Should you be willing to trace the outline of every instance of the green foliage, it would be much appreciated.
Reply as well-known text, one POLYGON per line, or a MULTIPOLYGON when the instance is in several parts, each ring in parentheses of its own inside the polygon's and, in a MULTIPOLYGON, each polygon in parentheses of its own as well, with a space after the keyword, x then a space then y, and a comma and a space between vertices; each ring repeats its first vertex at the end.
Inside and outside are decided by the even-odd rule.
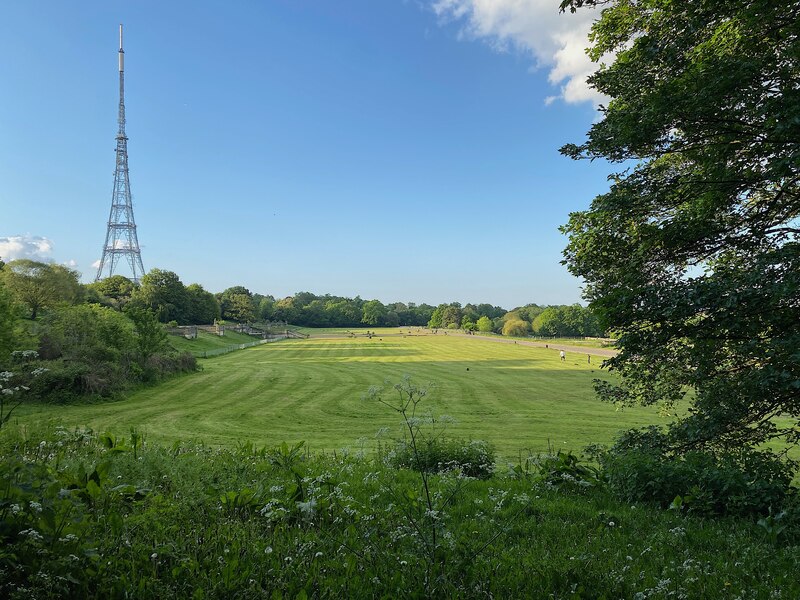
POLYGON ((78 281, 79 273, 62 265, 39 262, 27 259, 19 259, 8 262, 0 272, 0 280, 15 297, 18 301, 27 306, 30 312, 30 319, 34 320, 42 309, 52 307, 59 303, 73 303, 79 300, 82 294, 82 289, 78 281))
POLYGON ((529 333, 529 325, 524 321, 520 319, 510 319, 504 322, 502 334, 507 336, 526 337, 529 333))
POLYGON ((63 404, 71 402, 91 393, 105 394, 111 392, 113 383, 119 382, 119 378, 112 368, 97 368, 93 370, 88 364, 81 362, 66 362, 62 360, 52 360, 41 363, 47 365, 44 372, 28 384, 30 397, 39 401, 56 404, 63 404))
POLYGON ((386 313, 386 307, 378 300, 371 300, 364 303, 362 311, 363 310, 361 322, 367 325, 376 326, 383 323, 386 313))
POLYGON ((153 269, 142 277, 140 287, 133 293, 132 300, 134 307, 152 310, 160 322, 164 323, 174 320, 181 324, 188 324, 190 310, 189 299, 189 294, 177 274, 173 272, 159 269, 153 269))
POLYGON ((86 284, 84 287, 86 294, 85 301, 88 303, 95 303, 121 310, 127 305, 136 287, 133 281, 121 275, 114 275, 94 283, 86 284))
POLYGON ((0 448, 0 596, 14 600, 33 598, 229 598, 522 597, 595 598, 674 597, 724 599, 745 589, 751 597, 798 597, 800 585, 795 577, 797 534, 787 508, 766 516, 761 526, 752 519, 699 520, 682 514, 615 502, 599 490, 591 495, 567 494, 537 478, 495 475, 486 481, 470 479, 465 487, 451 474, 430 477, 432 497, 452 500, 441 510, 428 515, 418 489, 419 475, 358 456, 309 456, 293 445, 258 449, 248 443, 233 451, 177 442, 168 448, 149 445, 136 438, 58 429, 3 432, 0 448), (441 569, 432 569, 428 529, 415 529, 413 523, 424 526, 426 517, 442 535, 434 557, 441 569), (294 471, 301 473, 301 493, 294 471))
POLYGON ((204 324, 211 324, 221 316, 220 306, 214 294, 205 290, 202 285, 194 283, 186 287, 189 306, 188 322, 195 325, 204 324))
POLYGON ((441 473, 451 471, 457 471, 467 477, 482 479, 490 479, 495 469, 495 460, 494 449, 489 443, 479 440, 466 441, 439 437, 421 440, 416 449, 407 441, 399 441, 386 453, 385 461, 394 468, 403 468, 430 473, 441 473))
POLYGON ((124 313, 132 321, 134 328, 136 346, 139 354, 143 359, 147 359, 157 353, 162 353, 168 349, 167 335, 160 323, 157 320, 153 312, 147 309, 133 308, 124 313))
POLYGON ((447 304, 440 304, 433 312, 427 325, 430 328, 449 328, 452 324, 454 329, 459 327, 463 315, 461 304, 457 302, 447 304))
POLYGON ((602 488, 603 484, 600 471, 596 467, 581 463, 578 457, 571 452, 559 451, 529 456, 512 467, 511 472, 512 476, 535 481, 543 484, 549 488, 574 493, 584 493, 595 492, 602 488))
POLYGON ((669 449, 670 439, 655 427, 644 430, 626 432, 610 451, 600 455, 601 464, 612 491, 624 501, 648 502, 697 514, 767 515, 771 509, 781 506, 791 489, 792 473, 796 465, 769 452, 743 448, 732 451, 713 452, 689 451, 676 454, 669 449))
MULTIPOLYGON (((561 151, 572 158, 629 162, 630 169, 612 176, 609 191, 595 198, 589 210, 573 214, 563 231, 571 237, 564 258, 571 272, 585 280, 585 293, 605 327, 618 331, 621 353, 607 364, 623 376, 620 385, 601 385, 598 392, 611 401, 673 404, 691 390, 693 410, 670 429, 671 447, 687 449, 730 449, 782 439, 791 443, 800 440, 800 355, 800 304, 796 301, 800 292, 800 157, 800 104, 797 91, 800 45, 796 27, 800 17, 800 4, 789 2, 639 2, 607 1, 592 33, 592 58, 615 52, 615 61, 589 78, 592 86, 610 98, 602 119, 591 127, 586 143, 565 146, 561 151), (785 428, 775 421, 782 414, 785 428)), ((563 9, 584 5, 584 1, 562 2, 563 9)))
POLYGON ((15 334, 17 318, 16 309, 11 293, 7 290, 0 278, 0 366, 5 365, 9 359, 12 351, 15 349, 15 334))
POLYGON ((493 329, 493 324, 490 318, 484 315, 479 318, 476 324, 478 331, 483 332, 491 332, 493 329))
POLYGON ((253 321, 256 315, 257 306, 253 300, 251 292, 242 286, 234 286, 223 291, 219 296, 219 303, 221 315, 223 319, 230 320, 241 323, 253 321))

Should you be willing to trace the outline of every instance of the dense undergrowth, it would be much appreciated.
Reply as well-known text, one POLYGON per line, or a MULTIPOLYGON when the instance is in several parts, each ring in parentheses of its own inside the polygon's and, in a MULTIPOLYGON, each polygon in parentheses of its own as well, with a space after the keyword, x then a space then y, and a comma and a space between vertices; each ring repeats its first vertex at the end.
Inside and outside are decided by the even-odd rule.
POLYGON ((465 477, 460 470, 426 473, 432 504, 427 503, 420 473, 392 466, 394 451, 369 456, 345 451, 327 455, 308 455, 301 445, 266 449, 243 444, 236 449, 217 449, 180 441, 169 447, 149 445, 135 432, 124 439, 64 428, 37 431, 13 425, 0 431, 2 483, 0 497, 0 596, 11 598, 208 598, 477 597, 631 598, 799 598, 800 531, 789 515, 709 518, 695 517, 680 506, 667 509, 616 500, 601 471, 564 452, 498 468, 485 479, 465 477))

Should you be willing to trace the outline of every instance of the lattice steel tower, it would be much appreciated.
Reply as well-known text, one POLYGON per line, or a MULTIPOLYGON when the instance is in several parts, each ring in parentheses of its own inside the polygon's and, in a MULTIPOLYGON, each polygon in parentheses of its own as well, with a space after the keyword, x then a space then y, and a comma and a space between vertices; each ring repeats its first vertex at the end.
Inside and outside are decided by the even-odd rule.
POLYGON ((119 33, 119 88, 120 98, 119 103, 117 143, 116 148, 116 166, 111 206, 105 242, 95 281, 99 281, 103 276, 103 272, 107 265, 108 276, 113 275, 120 259, 124 258, 130 266, 133 281, 137 282, 144 273, 134 217, 129 178, 127 147, 127 137, 125 132, 124 69, 123 30, 120 24, 119 33))

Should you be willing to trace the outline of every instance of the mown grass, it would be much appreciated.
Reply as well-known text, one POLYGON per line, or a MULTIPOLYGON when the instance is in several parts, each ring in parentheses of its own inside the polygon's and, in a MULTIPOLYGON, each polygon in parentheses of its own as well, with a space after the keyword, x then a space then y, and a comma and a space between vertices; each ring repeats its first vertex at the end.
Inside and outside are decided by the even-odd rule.
POLYGON ((98 431, 126 432, 134 426, 153 441, 200 440, 208 444, 233 446, 243 440, 266 445, 303 440, 314 450, 329 450, 361 444, 372 449, 378 429, 397 427, 398 418, 379 405, 361 400, 370 386, 397 381, 406 373, 419 383, 434 382, 429 405, 436 414, 447 414, 457 421, 450 434, 456 437, 489 440, 504 459, 513 459, 526 450, 541 451, 550 446, 578 450, 588 443, 609 443, 620 429, 665 421, 652 409, 627 409, 621 412, 595 399, 590 380, 607 375, 597 367, 599 357, 588 366, 585 355, 568 355, 567 362, 560 362, 557 351, 512 344, 498 344, 470 337, 419 335, 383 337, 379 329, 373 338, 287 340, 201 361, 203 371, 131 393, 125 400, 102 404, 63 406, 26 406, 19 412, 22 423, 56 419, 70 426, 89 426, 98 431))
POLYGON ((181 352, 189 352, 197 356, 202 356, 204 352, 222 349, 249 343, 256 342, 258 338, 252 336, 231 331, 225 332, 225 335, 220 336, 202 331, 198 331, 198 336, 194 339, 188 339, 181 336, 169 335, 168 341, 172 347, 181 352))

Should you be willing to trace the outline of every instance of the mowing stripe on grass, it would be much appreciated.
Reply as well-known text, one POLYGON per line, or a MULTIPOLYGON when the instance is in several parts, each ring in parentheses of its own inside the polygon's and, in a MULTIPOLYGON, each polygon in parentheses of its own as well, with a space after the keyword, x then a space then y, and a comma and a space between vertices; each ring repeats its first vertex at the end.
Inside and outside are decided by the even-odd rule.
POLYGON ((368 387, 397 381, 407 373, 419 384, 436 383, 424 406, 437 414, 448 414, 458 421, 449 434, 458 437, 489 440, 503 457, 514 457, 521 449, 546 450, 548 443, 576 450, 591 442, 608 443, 621 428, 663 422, 654 409, 634 408, 619 412, 595 399, 590 380, 609 376, 577 355, 562 363, 556 352, 517 344, 501 344, 457 336, 398 336, 383 340, 362 338, 292 340, 265 345, 202 361, 202 371, 134 392, 125 400, 101 404, 66 406, 28 406, 21 415, 20 420, 58 418, 68 425, 86 425, 124 435, 131 426, 142 430, 151 439, 163 442, 193 439, 212 444, 232 445, 245 440, 267 445, 304 440, 314 449, 334 449, 352 445, 360 438, 371 440, 382 426, 399 433, 399 418, 382 405, 361 400, 368 387))

